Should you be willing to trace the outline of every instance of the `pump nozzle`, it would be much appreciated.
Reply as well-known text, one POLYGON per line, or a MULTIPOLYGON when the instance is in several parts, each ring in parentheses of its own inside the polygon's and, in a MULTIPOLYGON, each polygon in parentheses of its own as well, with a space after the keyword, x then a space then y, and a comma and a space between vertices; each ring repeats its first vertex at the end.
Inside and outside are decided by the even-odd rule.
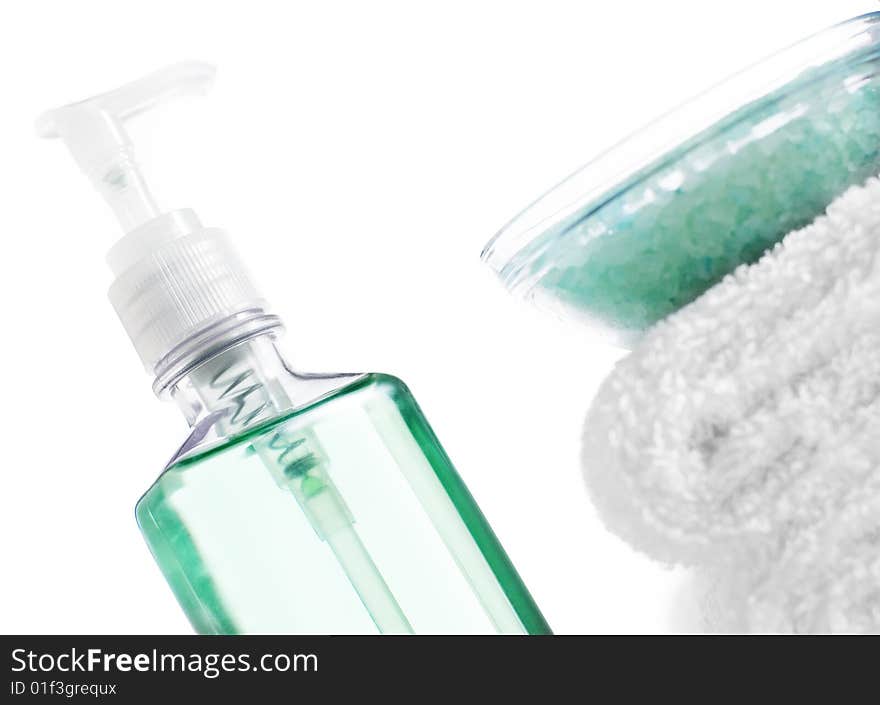
POLYGON ((36 127, 40 137, 59 137, 66 143, 77 163, 111 206, 124 230, 128 232, 158 216, 159 210, 137 166, 131 141, 124 128, 125 121, 165 100, 179 96, 204 94, 211 87, 216 69, 207 63, 185 62, 167 67, 109 92, 46 112, 37 120, 36 127))
POLYGON ((75 160, 111 206, 126 234, 108 253, 107 260, 116 279, 109 291, 110 299, 147 369, 163 380, 156 391, 164 390, 183 360, 198 359, 216 338, 205 331, 221 328, 231 335, 244 335, 242 326, 280 327, 277 318, 266 313, 262 299, 223 231, 203 227, 193 211, 185 209, 162 212, 157 206, 137 166, 131 141, 125 130, 125 121, 165 100, 179 96, 205 93, 213 81, 215 67, 205 63, 188 62, 176 64, 103 94, 47 112, 36 121, 37 133, 44 137, 59 137, 66 143, 75 160))

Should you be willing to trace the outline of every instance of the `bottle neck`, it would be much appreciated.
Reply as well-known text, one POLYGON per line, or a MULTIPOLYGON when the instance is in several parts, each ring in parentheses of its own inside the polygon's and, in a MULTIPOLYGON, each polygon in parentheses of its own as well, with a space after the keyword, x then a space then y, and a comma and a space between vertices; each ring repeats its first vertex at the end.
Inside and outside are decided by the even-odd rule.
POLYGON ((233 343, 207 357, 179 378, 168 391, 192 427, 213 417, 216 432, 223 437, 233 436, 245 429, 310 403, 349 383, 359 375, 348 374, 326 375, 305 375, 294 372, 285 361, 277 345, 276 331, 267 331, 240 342, 233 343))
POLYGON ((279 382, 289 374, 271 334, 263 334, 215 353, 179 378, 169 390, 171 396, 192 426, 210 415, 222 413, 223 435, 228 435, 248 425, 262 421, 289 408, 291 404, 279 382))
POLYGON ((283 325, 278 317, 266 312, 262 307, 253 307, 240 310, 233 314, 224 316, 200 328, 194 333, 178 343, 158 360, 152 368, 156 376, 153 385, 154 392, 161 398, 165 397, 186 378, 211 359, 225 355, 238 347, 255 340, 264 338, 273 339, 283 331, 283 325))

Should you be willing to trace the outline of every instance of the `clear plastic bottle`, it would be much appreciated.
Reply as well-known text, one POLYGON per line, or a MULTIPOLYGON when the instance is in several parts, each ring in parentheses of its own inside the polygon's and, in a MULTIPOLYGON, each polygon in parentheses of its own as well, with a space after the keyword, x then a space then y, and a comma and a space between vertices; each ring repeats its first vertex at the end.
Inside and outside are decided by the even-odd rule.
POLYGON ((282 322, 269 312, 222 231, 204 228, 191 210, 159 212, 137 168, 122 121, 166 97, 204 89, 214 74, 210 66, 183 63, 95 98, 49 112, 37 123, 40 134, 64 138, 77 161, 111 205, 128 233, 111 251, 107 259, 116 277, 109 296, 148 370, 154 374, 157 395, 174 399, 191 425, 191 435, 137 505, 137 519, 154 557, 195 629, 203 633, 549 633, 548 626, 403 382, 382 374, 302 375, 290 371, 275 347, 282 322))

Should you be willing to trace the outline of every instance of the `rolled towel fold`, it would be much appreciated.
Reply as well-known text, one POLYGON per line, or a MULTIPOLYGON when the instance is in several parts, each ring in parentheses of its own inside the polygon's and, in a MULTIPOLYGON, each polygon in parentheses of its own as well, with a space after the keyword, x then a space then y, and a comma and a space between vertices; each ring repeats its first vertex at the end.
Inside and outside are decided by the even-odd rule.
MULTIPOLYGON (((654 326, 603 384, 587 417, 583 448, 584 470, 593 499, 608 527, 647 554, 666 562, 713 566, 716 571, 735 570, 747 563, 758 571, 783 560, 791 575, 850 556, 867 561, 876 545, 861 552, 807 538, 835 530, 858 491, 858 506, 871 507, 880 475, 880 251, 880 182, 875 178, 842 194, 815 223, 792 233, 754 265, 741 267, 697 300, 654 326), (803 565, 796 552, 810 547, 811 558, 803 565)), ((789 617, 769 617, 780 603, 777 578, 753 578, 754 600, 746 610, 763 624, 782 626, 789 617)))
POLYGON ((730 562, 723 567, 705 570, 700 577, 704 626, 710 631, 793 633, 876 633, 880 628, 880 483, 873 477, 869 486, 853 487, 849 495, 841 495, 839 506, 825 521, 803 527, 791 534, 779 554, 770 560, 742 560, 730 562))

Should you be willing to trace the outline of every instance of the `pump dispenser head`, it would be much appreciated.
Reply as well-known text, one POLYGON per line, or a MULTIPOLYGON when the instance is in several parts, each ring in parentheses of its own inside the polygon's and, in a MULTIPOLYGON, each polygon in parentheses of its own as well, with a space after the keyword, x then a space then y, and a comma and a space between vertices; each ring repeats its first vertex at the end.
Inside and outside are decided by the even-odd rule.
POLYGON ((173 65, 107 93, 44 113, 36 123, 39 136, 62 138, 78 164, 112 208, 126 234, 110 251, 106 258, 115 278, 108 295, 147 370, 157 375, 154 388, 159 394, 194 365, 205 359, 221 337, 225 342, 281 326, 277 318, 265 313, 265 304, 222 230, 203 227, 194 212, 187 209, 162 212, 156 204, 138 168, 124 122, 169 98, 206 93, 214 79, 215 68, 208 64, 190 62, 173 65))

